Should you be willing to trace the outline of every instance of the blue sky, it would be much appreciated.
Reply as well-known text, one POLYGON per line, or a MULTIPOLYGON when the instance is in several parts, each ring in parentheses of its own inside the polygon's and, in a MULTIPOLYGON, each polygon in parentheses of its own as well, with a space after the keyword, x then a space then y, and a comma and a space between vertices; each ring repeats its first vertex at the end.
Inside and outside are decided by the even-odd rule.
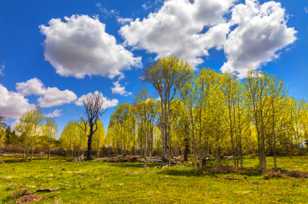
MULTIPOLYGON (((60 91, 68 90, 74 93, 77 98, 90 92, 98 90, 109 100, 116 99, 121 103, 134 101, 134 97, 142 88, 146 87, 151 90, 153 97, 157 97, 149 84, 139 79, 145 69, 156 57, 164 54, 165 50, 160 50, 157 46, 163 47, 162 40, 163 31, 152 42, 150 37, 154 35, 155 26, 140 24, 138 28, 153 31, 149 34, 135 32, 130 26, 138 17, 142 22, 151 12, 158 13, 165 3, 163 1, 135 0, 124 1, 120 0, 78 0, 74 1, 62 0, 47 0, 43 1, 31 0, 22 1, 18 0, 0 1, 0 64, 3 69, 0 84, 11 93, 21 94, 32 105, 38 104, 38 98, 44 96, 36 94, 22 94, 16 89, 16 83, 25 82, 36 77, 42 83, 46 90, 50 87, 56 87, 60 91), (63 18, 73 15, 83 15, 93 19, 97 19, 101 24, 106 26, 105 32, 116 39, 115 43, 133 55, 130 57, 142 59, 138 65, 126 66, 122 65, 120 70, 122 74, 112 78, 104 74, 87 74, 82 78, 77 78, 71 74, 59 74, 57 67, 44 57, 44 53, 49 52, 45 41, 49 36, 40 29, 41 24, 50 27, 48 23, 51 19, 60 19, 64 22, 63 18), (117 80, 126 93, 112 93, 111 89, 117 80), (144 39, 132 40, 131 36, 136 36, 144 39), (119 33, 124 26, 128 27, 125 32, 119 33), (120 23, 119 19, 125 19, 125 23, 120 23)), ((294 28, 296 32, 294 41, 289 38, 293 37, 286 33, 284 44, 273 48, 265 46, 260 46, 254 49, 272 49, 277 57, 269 56, 253 68, 271 74, 284 81, 290 95, 300 99, 308 100, 308 67, 307 53, 308 47, 308 0, 279 0, 281 7, 285 9, 285 13, 283 17, 286 21, 287 28, 294 28)), ((187 57, 197 67, 209 67, 219 71, 228 59, 225 49, 214 49, 225 45, 216 45, 207 49, 208 53, 197 57, 187 57), (201 62, 195 63, 196 58, 202 58, 201 62)), ((61 110, 61 115, 55 118, 60 130, 69 120, 78 120, 83 113, 83 108, 74 104, 74 96, 70 102, 61 104, 42 107, 42 111, 47 114, 57 110, 61 110)), ((231 8, 245 2, 239 1, 225 8, 223 18, 230 19, 231 8)), ((185 48, 178 50, 170 50, 166 50, 170 53, 177 53, 181 56, 187 56, 185 48)), ((105 126, 114 108, 109 108, 103 118, 105 126)), ((181 40, 176 40, 176 35, 171 45, 178 44, 181 48, 181 40)), ((6 103, 1 109, 15 107, 19 105, 11 104, 6 107, 6 103)), ((258 6, 270 1, 259 1, 258 6)), ((186 13, 175 11, 176 15, 181 15, 186 13)), ((232 56, 239 56, 233 50, 232 56)), ((206 1, 198 0, 205 5, 206 1)), ((57 62, 63 62, 61 57, 57 62)), ((70 61, 75 66, 77 62, 70 61)), ((206 41, 210 44, 214 40, 206 41)), ((253 62, 246 62, 248 66, 253 62)), ((228 3, 232 0, 223 0, 228 3)), ((84 42, 80 41, 81 47, 84 42)), ((71 70, 72 67, 65 67, 71 70)), ((10 119, 15 120, 16 116, 10 119)))

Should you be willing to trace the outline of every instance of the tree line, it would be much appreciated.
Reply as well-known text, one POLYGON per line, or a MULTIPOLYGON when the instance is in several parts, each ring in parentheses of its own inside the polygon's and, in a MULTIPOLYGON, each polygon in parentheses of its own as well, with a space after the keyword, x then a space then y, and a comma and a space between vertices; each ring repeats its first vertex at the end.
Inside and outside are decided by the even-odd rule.
POLYGON ((226 159, 232 159, 234 167, 241 169, 244 165, 243 158, 247 155, 258 155, 260 172, 265 172, 267 167, 266 156, 274 156, 273 168, 278 168, 277 155, 291 155, 304 153, 305 142, 308 138, 308 104, 304 101, 297 100, 289 96, 283 82, 271 76, 254 72, 249 73, 246 79, 240 80, 229 74, 222 74, 205 68, 197 72, 186 62, 175 57, 163 57, 145 70, 144 78, 147 82, 151 83, 159 96, 158 100, 151 98, 147 90, 141 90, 137 96, 134 103, 125 103, 118 106, 111 116, 106 135, 104 131, 104 127, 99 118, 103 113, 103 101, 99 94, 93 94, 84 101, 85 118, 68 123, 58 139, 56 139, 56 126, 53 120, 44 117, 38 109, 25 114, 19 121, 13 130, 7 127, 1 121, 1 130, 0 143, 2 147, 17 146, 23 150, 26 156, 32 155, 33 151, 40 149, 47 153, 56 148, 61 149, 69 156, 78 157, 84 154, 87 159, 92 159, 94 151, 98 157, 107 151, 111 154, 125 154, 140 155, 147 159, 160 155, 163 162, 171 162, 178 156, 184 161, 191 160, 196 169, 204 169, 213 163, 220 164, 226 159))
POLYGON ((160 97, 156 100, 150 98, 146 91, 142 91, 134 104, 123 104, 118 107, 111 117, 106 141, 114 150, 134 153, 138 152, 146 157, 150 157, 153 153, 161 155, 163 160, 169 161, 178 155, 182 155, 183 160, 187 161, 190 155, 194 166, 198 169, 206 168, 212 160, 219 164, 227 157, 231 158, 235 167, 239 168, 243 167, 243 156, 250 154, 258 155, 260 172, 266 172, 266 156, 273 156, 274 160, 273 168, 277 168, 277 155, 289 155, 302 153, 304 143, 308 138, 308 104, 303 101, 299 101, 289 96, 282 81, 278 80, 271 76, 253 72, 244 80, 239 80, 229 74, 222 74, 209 69, 202 69, 196 74, 190 65, 184 61, 175 57, 167 57, 159 60, 145 71, 145 79, 152 84, 160 97))

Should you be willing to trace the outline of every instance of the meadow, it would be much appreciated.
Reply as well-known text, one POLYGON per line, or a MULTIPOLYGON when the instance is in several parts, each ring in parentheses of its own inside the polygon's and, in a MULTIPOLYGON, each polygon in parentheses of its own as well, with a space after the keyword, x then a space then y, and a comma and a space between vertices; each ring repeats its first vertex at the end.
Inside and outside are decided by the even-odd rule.
MULTIPOLYGON (((202 174, 198 173, 188 163, 174 166, 158 166, 154 164, 146 164, 140 162, 114 163, 99 161, 71 162, 61 158, 54 158, 50 160, 38 159, 28 162, 24 162, 12 157, 1 157, 0 172, 0 203, 124 203, 217 203, 221 204, 228 203, 241 203, 245 204, 254 203, 308 203, 308 178, 278 177, 269 177, 256 174, 224 173, 206 173, 202 174)), ((280 168, 297 171, 308 171, 308 156, 299 156, 297 157, 279 157, 278 162, 280 168)), ((244 160, 245 167, 254 167, 257 163, 256 157, 244 160)), ((271 166, 271 158, 268 158, 268 165, 271 166)))

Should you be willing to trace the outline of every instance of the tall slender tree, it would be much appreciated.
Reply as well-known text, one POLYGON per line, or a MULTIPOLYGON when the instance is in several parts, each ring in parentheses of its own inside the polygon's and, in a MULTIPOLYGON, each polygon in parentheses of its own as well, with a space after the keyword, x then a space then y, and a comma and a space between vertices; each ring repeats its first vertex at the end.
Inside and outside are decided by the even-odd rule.
POLYGON ((152 84, 158 93, 160 97, 161 107, 160 124, 162 135, 163 152, 162 157, 163 160, 166 161, 170 160, 170 116, 171 102, 173 101, 177 94, 178 89, 185 84, 185 82, 191 78, 192 72, 192 68, 189 64, 184 61, 173 56, 169 57, 160 58, 156 63, 146 70, 145 79, 152 84))
POLYGON ((269 88, 269 78, 264 75, 260 75, 257 73, 250 73, 247 79, 246 84, 248 98, 248 102, 254 123, 256 128, 257 136, 258 147, 259 165, 259 169, 261 173, 265 173, 267 165, 266 164, 266 125, 268 121, 269 107, 267 104, 269 91, 268 86, 269 88))

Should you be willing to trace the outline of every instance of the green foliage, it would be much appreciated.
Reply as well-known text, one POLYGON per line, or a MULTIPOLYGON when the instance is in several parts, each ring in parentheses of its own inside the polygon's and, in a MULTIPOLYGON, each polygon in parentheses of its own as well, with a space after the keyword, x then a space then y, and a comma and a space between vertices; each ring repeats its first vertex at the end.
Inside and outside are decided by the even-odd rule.
POLYGON ((31 159, 36 146, 40 144, 39 143, 41 138, 44 134, 43 121, 44 123, 44 117, 40 111, 38 110, 33 110, 26 113, 20 118, 19 122, 16 126, 15 129, 17 133, 20 137, 20 141, 24 149, 25 153, 25 154, 26 159, 30 153, 31 159))
POLYGON ((105 135, 104 128, 103 124, 101 120, 98 120, 97 123, 97 129, 95 133, 94 134, 92 143, 93 147, 93 148, 97 153, 98 155, 100 150, 104 145, 105 141, 105 135))
POLYGON ((108 144, 115 148, 117 150, 126 152, 127 151, 134 151, 136 143, 136 128, 135 124, 136 118, 133 112, 133 106, 129 104, 123 104, 118 106, 116 110, 112 115, 110 121, 110 123, 108 129, 108 134, 107 138, 108 144))
MULTIPOLYGON (((119 106, 112 116, 108 131, 108 144, 117 151, 122 150, 134 153, 138 150, 143 153, 150 149, 161 152, 164 159, 166 151, 173 156, 183 155, 187 159, 187 153, 192 153, 192 160, 196 168, 206 168, 208 160, 214 159, 219 163, 223 161, 225 156, 232 156, 235 168, 243 167, 243 156, 249 154, 259 154, 260 164, 260 170, 264 171, 267 167, 265 155, 290 154, 299 154, 302 150, 298 147, 307 137, 307 116, 308 112, 307 103, 294 100, 288 97, 282 82, 270 76, 253 73, 244 81, 240 81, 227 74, 221 74, 209 69, 201 69, 199 73, 193 76, 190 71, 190 66, 177 58, 167 57, 159 60, 146 71, 146 79, 152 83, 160 96, 160 101, 150 100, 146 90, 140 93, 135 104, 124 104, 119 106), (160 134, 154 134, 154 129, 160 129, 160 134), (153 143, 156 139, 158 146, 153 143)), ((274 169, 278 164, 274 162, 274 169)))
MULTIPOLYGON (((65 127, 60 137, 61 146, 69 153, 71 153, 71 156, 80 156, 87 148, 87 139, 89 131, 89 129, 88 128, 84 129, 82 122, 76 122, 72 121, 74 122, 69 122, 65 127)), ((94 135, 93 138, 93 143, 92 141, 93 149, 97 152, 99 152, 102 147, 103 147, 105 138, 104 131, 103 123, 99 120, 97 122, 97 130, 94 135)))
POLYGON ((6 138, 6 126, 4 122, 4 118, 0 117, 0 148, 4 147, 6 138))
POLYGON ((79 152, 85 149, 86 148, 86 144, 87 138, 86 134, 82 128, 81 130, 80 124, 77 122, 69 122, 65 127, 60 137, 61 146, 67 151, 70 151, 72 154, 73 155, 77 152, 79 152))
POLYGON ((192 77, 193 70, 191 66, 183 60, 173 56, 160 58, 155 64, 146 70, 145 75, 145 79, 153 85, 157 92, 160 97, 161 112, 160 117, 160 124, 162 139, 162 149, 163 154, 162 156, 163 160, 169 160, 171 156, 170 138, 171 132, 170 122, 171 104, 177 95, 177 93, 182 86, 192 77))

